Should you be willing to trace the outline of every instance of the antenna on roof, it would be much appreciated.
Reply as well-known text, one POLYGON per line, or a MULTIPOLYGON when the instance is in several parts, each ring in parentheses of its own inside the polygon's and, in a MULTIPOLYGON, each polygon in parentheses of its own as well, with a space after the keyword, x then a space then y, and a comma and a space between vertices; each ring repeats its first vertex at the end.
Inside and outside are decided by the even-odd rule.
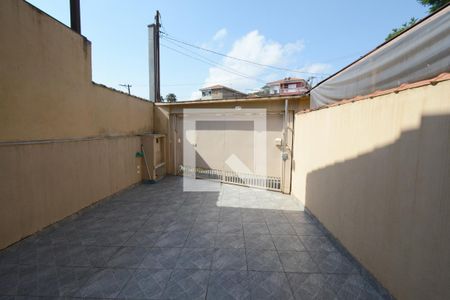
POLYGON ((128 94, 131 95, 130 90, 131 92, 130 88, 133 86, 129 84, 119 84, 119 86, 126 87, 128 90, 128 94))

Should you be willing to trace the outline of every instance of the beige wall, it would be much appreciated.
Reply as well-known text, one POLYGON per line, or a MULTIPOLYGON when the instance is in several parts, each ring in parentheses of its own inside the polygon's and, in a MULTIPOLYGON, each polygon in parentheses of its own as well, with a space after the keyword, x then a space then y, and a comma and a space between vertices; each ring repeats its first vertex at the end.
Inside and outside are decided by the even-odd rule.
POLYGON ((91 83, 91 45, 88 40, 21 0, 0 0, 0 35, 1 39, 0 58, 0 141, 42 140, 58 138, 68 138, 134 134, 139 132, 152 130, 153 105, 149 102, 91 83))
POLYGON ((443 81, 436 84, 403 91, 344 105, 296 115, 295 120, 293 186, 292 194, 303 202, 349 251, 398 299, 450 299, 450 97, 450 81, 443 81))
POLYGON ((0 145, 0 166, 0 249, 57 221, 76 212, 82 208, 140 181, 141 175, 136 167, 140 164, 140 159, 135 158, 135 154, 140 148, 140 137, 128 137, 126 138, 111 138, 86 141, 58 142, 24 145, 0 145))
POLYGON ((134 155, 140 149, 140 138, 136 134, 153 131, 153 104, 144 100, 124 94, 91 82, 91 46, 89 41, 25 2, 17 0, 1 0, 0 5, 0 154, 0 249, 103 198, 140 181, 142 177, 137 168, 141 162, 134 155))

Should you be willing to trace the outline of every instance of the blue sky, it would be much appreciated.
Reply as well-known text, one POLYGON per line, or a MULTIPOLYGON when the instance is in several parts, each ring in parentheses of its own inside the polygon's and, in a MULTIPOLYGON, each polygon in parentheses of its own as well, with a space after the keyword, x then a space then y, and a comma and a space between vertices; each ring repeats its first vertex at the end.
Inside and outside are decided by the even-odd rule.
MULTIPOLYGON (((339 69, 380 44, 393 27, 398 27, 412 17, 421 18, 427 14, 427 9, 414 0, 342 1, 300 1, 290 0, 268 1, 213 1, 81 0, 81 21, 82 32, 92 43, 93 80, 116 89, 124 89, 118 85, 126 82, 132 85, 131 93, 148 99, 148 46, 147 25, 153 23, 154 13, 158 8, 162 17, 163 30, 174 38, 233 56, 290 69, 296 72, 280 71, 264 68, 183 46, 166 39, 160 42, 167 47, 161 47, 161 87, 163 96, 172 91, 180 101, 198 97, 198 89, 211 84, 223 84, 245 92, 261 87, 265 82, 291 76, 306 78, 313 76, 320 78, 339 69), (198 61, 174 51, 166 46, 188 54, 215 62, 219 68, 198 61), (225 72, 224 68, 235 73, 225 72)), ((69 0, 27 0, 65 24, 70 25, 69 0)))

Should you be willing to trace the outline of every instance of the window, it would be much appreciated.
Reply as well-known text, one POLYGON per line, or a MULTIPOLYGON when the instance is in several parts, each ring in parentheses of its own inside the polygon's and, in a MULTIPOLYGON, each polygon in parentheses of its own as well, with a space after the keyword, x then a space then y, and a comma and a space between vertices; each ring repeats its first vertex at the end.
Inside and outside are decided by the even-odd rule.
POLYGON ((203 97, 208 96, 212 95, 211 94, 211 90, 205 90, 207 91, 202 91, 202 95, 203 97))

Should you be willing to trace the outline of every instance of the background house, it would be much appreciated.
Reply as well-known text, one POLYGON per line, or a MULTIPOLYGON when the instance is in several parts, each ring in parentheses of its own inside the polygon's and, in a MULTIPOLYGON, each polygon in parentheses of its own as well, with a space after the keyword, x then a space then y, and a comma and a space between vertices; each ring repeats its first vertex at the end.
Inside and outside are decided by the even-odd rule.
POLYGON ((300 95, 305 93, 309 90, 309 86, 306 80, 299 78, 292 77, 288 77, 283 79, 267 83, 269 90, 269 95, 300 95))
POLYGON ((246 94, 238 91, 227 87, 222 85, 215 85, 201 89, 200 90, 202 93, 201 101, 202 100, 221 99, 238 98, 246 97, 248 95, 246 94))

